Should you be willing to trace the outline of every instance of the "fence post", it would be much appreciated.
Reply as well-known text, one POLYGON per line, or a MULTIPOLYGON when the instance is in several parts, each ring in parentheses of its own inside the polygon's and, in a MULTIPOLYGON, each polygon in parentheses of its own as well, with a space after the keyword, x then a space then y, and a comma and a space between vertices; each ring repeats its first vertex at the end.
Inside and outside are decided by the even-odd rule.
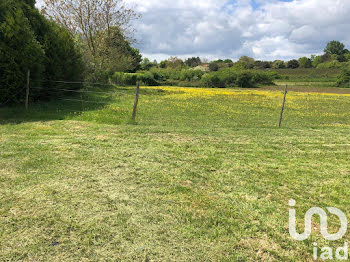
POLYGON ((137 80, 137 84, 135 96, 133 111, 132 118, 135 122, 136 117, 137 109, 138 102, 139 96, 139 94, 140 82, 138 81, 137 80))
POLYGON ((279 128, 281 128, 282 124, 284 110, 285 106, 286 98, 288 91, 288 85, 286 85, 284 94, 282 106, 281 111, 279 123, 279 128))
POLYGON ((30 87, 30 70, 28 70, 27 73, 27 77, 26 90, 25 105, 26 110, 28 110, 29 102, 29 93, 30 89, 29 91, 30 87))

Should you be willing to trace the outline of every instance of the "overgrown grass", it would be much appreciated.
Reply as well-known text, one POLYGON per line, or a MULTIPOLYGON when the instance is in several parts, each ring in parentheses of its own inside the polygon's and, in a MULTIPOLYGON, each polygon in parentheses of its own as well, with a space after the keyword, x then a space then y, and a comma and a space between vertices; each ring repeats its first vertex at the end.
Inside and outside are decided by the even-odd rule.
POLYGON ((324 83, 331 82, 333 85, 336 81, 338 76, 341 72, 341 69, 326 69, 306 68, 300 68, 296 69, 278 69, 273 71, 275 71, 283 77, 287 78, 288 81, 295 82, 310 82, 317 83, 326 82, 324 83))
MULTIPOLYGON (((314 206, 336 206, 350 217, 350 194, 347 186, 350 181, 350 112, 350 95, 292 92, 288 94, 283 129, 277 127, 283 92, 264 90, 204 89, 165 87, 143 87, 141 91, 137 123, 130 124, 134 88, 115 88, 107 95, 90 95, 83 99, 102 103, 78 103, 71 101, 56 101, 32 105, 28 113, 19 108, 0 109, 0 261, 312 261, 312 242, 317 242, 321 246, 339 246, 350 239, 349 233, 340 242, 326 242, 316 229, 309 240, 302 242, 293 241, 288 234, 288 199, 297 200, 298 226, 302 232, 304 212, 314 206)), ((336 232, 338 222, 332 216, 329 223, 336 232)), ((320 221, 314 220, 314 227, 318 226, 320 221)))

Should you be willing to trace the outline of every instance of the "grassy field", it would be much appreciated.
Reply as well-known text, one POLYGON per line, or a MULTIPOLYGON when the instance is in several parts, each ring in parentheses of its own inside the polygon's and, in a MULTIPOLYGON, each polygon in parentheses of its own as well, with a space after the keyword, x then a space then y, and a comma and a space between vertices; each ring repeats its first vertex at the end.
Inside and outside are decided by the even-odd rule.
MULTIPOLYGON (((348 233, 342 241, 326 242, 316 229, 310 239, 300 243, 290 238, 288 230, 288 201, 293 198, 297 201, 298 227, 302 232, 304 213, 311 207, 338 207, 350 218, 350 192, 348 188, 350 181, 350 94, 306 92, 293 92, 293 86, 288 94, 283 128, 277 128, 283 92, 277 90, 202 89, 167 87, 142 87, 137 123, 130 122, 134 88, 113 88, 107 93, 82 98, 91 102, 57 101, 32 105, 28 113, 19 108, 0 108, 0 261, 312 261, 312 243, 317 242, 321 246, 339 247, 350 240, 348 233)), ((330 228, 336 232, 338 224, 337 219, 329 219, 330 228)), ((314 220, 314 227, 319 227, 319 220, 314 220)))
POLYGON ((335 82, 342 70, 340 69, 328 69, 306 68, 299 68, 297 69, 276 69, 274 70, 282 76, 287 78, 289 81, 294 82, 311 82, 315 83, 324 82, 335 82))

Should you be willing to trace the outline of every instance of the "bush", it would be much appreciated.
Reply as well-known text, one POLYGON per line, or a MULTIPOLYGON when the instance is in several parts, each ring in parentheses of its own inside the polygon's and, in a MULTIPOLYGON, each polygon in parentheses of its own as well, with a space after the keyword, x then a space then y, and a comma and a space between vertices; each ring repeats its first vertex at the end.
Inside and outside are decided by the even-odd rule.
POLYGON ((110 80, 114 83, 121 86, 132 86, 137 84, 137 81, 139 81, 143 84, 149 86, 154 86, 159 85, 157 81, 154 79, 154 75, 150 72, 140 73, 130 73, 116 72, 111 78, 110 80))
POLYGON ((238 72, 234 70, 228 69, 223 69, 218 72, 218 75, 222 82, 224 83, 225 87, 234 87, 236 85, 237 75, 238 72))
POLYGON ((343 87, 350 88, 350 69, 344 69, 342 73, 338 76, 337 81, 337 86, 339 87, 343 87))
POLYGON ((205 74, 202 79, 202 82, 205 87, 221 88, 225 87, 225 83, 220 79, 217 73, 207 73, 209 74, 205 74))
POLYGON ((280 60, 275 60, 272 65, 272 68, 275 69, 282 69, 286 68, 286 65, 284 61, 280 60))
POLYGON ((201 79, 204 74, 204 72, 200 70, 195 70, 189 69, 191 70, 182 70, 180 76, 180 80, 183 81, 188 81, 192 82, 193 81, 197 81, 201 80, 201 79))
POLYGON ((301 57, 300 59, 299 57, 298 63, 299 61, 300 68, 310 68, 312 67, 312 63, 311 59, 310 59, 306 57, 301 57))
POLYGON ((299 64, 298 60, 293 59, 293 60, 288 61, 287 66, 288 68, 293 69, 299 68, 299 64))
POLYGON ((245 88, 249 88, 254 87, 256 83, 255 82, 254 76, 251 72, 247 71, 246 72, 242 72, 237 75, 237 78, 236 83, 238 87, 245 88))
POLYGON ((138 79, 144 84, 149 86, 153 86, 161 84, 177 86, 200 86, 220 88, 229 87, 242 87, 246 88, 253 87, 260 84, 272 84, 274 79, 281 79, 280 75, 274 72, 257 70, 237 70, 234 68, 224 68, 216 72, 204 73, 203 71, 190 69, 189 70, 153 69, 151 71, 135 73, 121 73, 117 71, 110 80, 118 85, 135 85, 138 79))
POLYGON ((153 68, 149 71, 153 74, 153 78, 157 81, 177 80, 193 82, 195 81, 199 81, 204 74, 205 73, 201 70, 191 69, 172 69, 168 68, 168 69, 157 68, 153 68))
POLYGON ((343 67, 344 65, 345 64, 338 61, 329 61, 331 62, 327 62, 318 64, 317 68, 320 69, 339 69, 343 67))
POLYGON ((238 71, 230 68, 226 68, 219 71, 205 74, 202 78, 202 84, 207 87, 216 87, 220 88, 225 87, 238 87, 249 88, 254 87, 259 84, 272 84, 274 79, 281 78, 278 74, 274 72, 268 72, 249 70, 244 70, 238 71))
POLYGON ((157 81, 154 79, 154 75, 151 72, 147 72, 143 74, 137 74, 137 80, 139 80, 144 84, 148 86, 155 86, 159 85, 157 81))
POLYGON ((139 75, 135 73, 124 73, 123 77, 123 81, 124 85, 136 85, 138 80, 139 80, 139 75))
POLYGON ((116 72, 112 77, 110 80, 114 83, 121 86, 126 85, 136 85, 137 82, 139 78, 138 74, 134 73, 130 73, 116 72))
POLYGON ((219 65, 218 64, 213 62, 214 63, 210 63, 209 65, 209 69, 211 72, 215 72, 219 70, 219 65))

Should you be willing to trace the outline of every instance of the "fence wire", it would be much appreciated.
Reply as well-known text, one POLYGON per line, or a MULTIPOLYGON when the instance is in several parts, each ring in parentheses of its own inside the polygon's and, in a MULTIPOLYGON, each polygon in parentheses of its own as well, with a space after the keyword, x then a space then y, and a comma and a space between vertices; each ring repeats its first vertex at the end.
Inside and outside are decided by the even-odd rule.
MULTIPOLYGON (((90 110, 99 109, 110 104, 123 97, 133 96, 134 94, 126 89, 119 89, 114 84, 108 83, 91 82, 83 81, 50 80, 35 80, 31 79, 30 81, 29 96, 34 93, 38 94, 42 93, 43 97, 51 93, 57 94, 53 99, 45 101, 40 99, 36 102, 32 99, 29 108, 32 111, 40 111, 47 110, 48 107, 57 112, 68 113, 84 113, 90 110), (57 104, 51 103, 56 101, 60 101, 57 104), (79 87, 75 85, 81 85, 79 87)), ((0 107, 7 105, 12 100, 17 97, 22 93, 25 98, 26 86, 11 95, 5 102, 0 103, 0 107)))

